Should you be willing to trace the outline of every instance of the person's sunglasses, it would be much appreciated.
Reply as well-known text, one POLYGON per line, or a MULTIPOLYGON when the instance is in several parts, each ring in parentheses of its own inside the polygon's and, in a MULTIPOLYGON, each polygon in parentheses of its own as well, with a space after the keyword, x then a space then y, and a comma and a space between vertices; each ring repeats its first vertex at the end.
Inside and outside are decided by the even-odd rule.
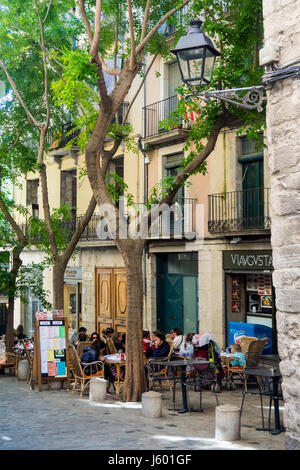
POLYGON ((93 339, 99 339, 95 336, 93 337, 91 338, 93 339))

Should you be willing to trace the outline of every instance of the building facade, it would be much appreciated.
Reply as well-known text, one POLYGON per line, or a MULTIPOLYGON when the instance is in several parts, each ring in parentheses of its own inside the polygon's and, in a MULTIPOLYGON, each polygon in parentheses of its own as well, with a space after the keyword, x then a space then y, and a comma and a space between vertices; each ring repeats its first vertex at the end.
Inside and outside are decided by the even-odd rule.
MULTIPOLYGON (((267 96, 267 140, 270 156, 269 163, 271 175, 272 239, 272 246, 274 257, 274 273, 273 277, 276 293, 276 298, 278 333, 278 347, 281 360, 280 367, 283 378, 283 392, 285 401, 284 414, 284 423, 286 430, 286 449, 300 449, 300 388, 299 384, 300 308, 299 282, 300 276, 300 255, 299 222, 300 205, 299 194, 300 146, 299 116, 300 98, 300 81, 295 77, 277 81, 268 87, 267 96)), ((300 14, 300 3, 296 0, 279 0, 271 2, 263 0, 264 11, 265 47, 272 47, 276 45, 279 49, 278 62, 269 68, 277 71, 290 65, 299 66, 300 38, 298 18, 300 14)))
MULTIPOLYGON (((203 331, 212 332, 221 348, 229 343, 229 322, 239 323, 241 328, 250 325, 262 325, 271 330, 276 347, 276 330, 273 287, 271 274, 273 270, 269 210, 270 174, 267 150, 256 150, 254 143, 236 134, 237 129, 224 129, 219 135, 214 151, 208 158, 206 175, 199 174, 189 177, 190 184, 179 190, 173 202, 173 211, 168 222, 168 231, 164 233, 161 218, 156 231, 151 231, 146 244, 143 263, 144 307, 144 328, 151 330, 158 328, 167 333, 176 325, 185 333, 203 331)), ((177 65, 174 61, 169 63, 157 57, 129 114, 129 121, 140 144, 138 156, 121 146, 109 171, 123 177, 138 204, 146 202, 154 186, 164 177, 178 174, 182 158, 186 156, 183 149, 189 130, 197 117, 190 115, 189 121, 177 122, 170 131, 161 124, 177 106, 178 100, 176 89, 181 83, 177 65)), ((89 332, 111 326, 120 331, 125 331, 127 310, 126 277, 122 258, 112 240, 99 240, 97 229, 99 218, 96 210, 80 240, 78 248, 65 273, 64 292, 64 309, 72 333, 80 326, 86 326, 89 332)), ((79 178, 80 168, 84 167, 84 157, 75 146, 68 151, 61 141, 58 148, 52 150, 47 157, 49 181, 53 182, 50 188, 51 207, 56 207, 68 203, 76 208, 73 215, 75 220, 83 214, 92 195, 87 177, 79 178)), ((38 181, 35 175, 28 175, 25 190, 15 195, 42 218, 38 181)), ((20 307, 19 320, 29 324, 39 306, 34 298, 27 304, 20 307)), ((23 253, 24 262, 29 262, 33 255, 42 260, 43 253, 23 253)), ((51 269, 45 274, 45 287, 51 292, 51 269)), ((139 84, 138 79, 131 89, 127 102, 131 100, 139 84)))

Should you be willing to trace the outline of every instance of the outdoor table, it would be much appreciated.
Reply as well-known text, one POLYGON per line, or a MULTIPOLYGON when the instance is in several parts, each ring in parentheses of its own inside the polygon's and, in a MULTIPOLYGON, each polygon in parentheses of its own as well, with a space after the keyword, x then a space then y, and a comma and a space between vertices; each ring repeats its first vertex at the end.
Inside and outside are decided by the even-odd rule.
MULTIPOLYGON (((164 366, 177 368, 178 366, 181 370, 181 386, 182 396, 183 408, 175 410, 175 402, 176 380, 176 370, 175 372, 173 390, 173 398, 174 408, 171 410, 181 413, 185 413, 189 411, 187 400, 186 383, 186 366, 190 365, 194 366, 195 365, 209 365, 213 363, 207 360, 198 358, 198 359, 171 360, 169 361, 156 361, 154 365, 164 365, 164 366)), ((201 410, 191 410, 194 411, 203 411, 201 410)))
POLYGON ((120 380, 121 366, 126 366, 126 361, 112 361, 108 359, 105 359, 105 363, 108 365, 112 365, 116 366, 116 395, 118 396, 120 392, 120 386, 121 378, 120 380))
POLYGON ((272 366, 275 368, 279 366, 280 359, 278 354, 274 354, 266 355, 263 354, 260 359, 259 362, 259 366, 260 364, 264 366, 265 365, 272 366))
MULTIPOLYGON (((272 387, 269 387, 270 402, 269 407, 269 417, 272 403, 273 400, 274 406, 275 429, 270 428, 270 422, 269 427, 265 428, 264 422, 262 427, 257 427, 256 430, 270 431, 271 435, 276 435, 284 431, 284 427, 280 425, 279 402, 279 382, 281 375, 279 368, 273 368, 259 367, 255 368, 249 368, 244 370, 247 375, 252 375, 256 377, 265 378, 272 381, 272 387)), ((259 386, 260 396, 262 396, 262 392, 259 386)), ((243 392, 243 402, 244 400, 244 390, 243 392)))

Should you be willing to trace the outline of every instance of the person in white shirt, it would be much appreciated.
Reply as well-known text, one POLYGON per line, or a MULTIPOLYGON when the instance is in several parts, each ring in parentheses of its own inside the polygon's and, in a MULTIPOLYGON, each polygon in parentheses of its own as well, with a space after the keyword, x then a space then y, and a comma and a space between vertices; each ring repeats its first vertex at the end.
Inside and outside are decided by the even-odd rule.
POLYGON ((179 354, 180 347, 183 341, 183 337, 182 332, 179 327, 176 327, 170 331, 170 338, 172 339, 174 346, 174 350, 173 348, 174 354, 179 354))
MULTIPOLYGON (((194 347, 192 343, 192 338, 193 340, 194 333, 188 333, 185 337, 181 344, 179 354, 179 356, 183 357, 187 359, 193 359, 194 351, 194 347)), ((190 371, 193 370, 193 366, 188 365, 186 368, 186 371, 190 371)))

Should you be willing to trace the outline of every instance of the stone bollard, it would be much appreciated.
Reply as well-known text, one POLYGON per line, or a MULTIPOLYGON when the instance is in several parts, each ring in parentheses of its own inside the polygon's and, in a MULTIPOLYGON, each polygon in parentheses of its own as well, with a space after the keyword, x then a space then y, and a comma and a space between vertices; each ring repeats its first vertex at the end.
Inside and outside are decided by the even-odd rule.
POLYGON ((158 418, 162 416, 162 394, 157 392, 151 391, 142 394, 142 415, 145 417, 154 418, 158 418))
POLYGON ((29 371, 29 364, 27 360, 26 359, 24 360, 20 360, 19 364, 18 365, 17 379, 20 380, 27 380, 28 375, 29 371))
POLYGON ((223 441, 233 441, 240 440, 240 424, 241 426, 240 417, 240 408, 227 404, 220 406, 216 407, 215 422, 215 439, 223 441))
POLYGON ((100 402, 104 400, 105 400, 106 396, 107 380, 100 378, 92 378, 89 384, 89 400, 92 402, 100 402))

